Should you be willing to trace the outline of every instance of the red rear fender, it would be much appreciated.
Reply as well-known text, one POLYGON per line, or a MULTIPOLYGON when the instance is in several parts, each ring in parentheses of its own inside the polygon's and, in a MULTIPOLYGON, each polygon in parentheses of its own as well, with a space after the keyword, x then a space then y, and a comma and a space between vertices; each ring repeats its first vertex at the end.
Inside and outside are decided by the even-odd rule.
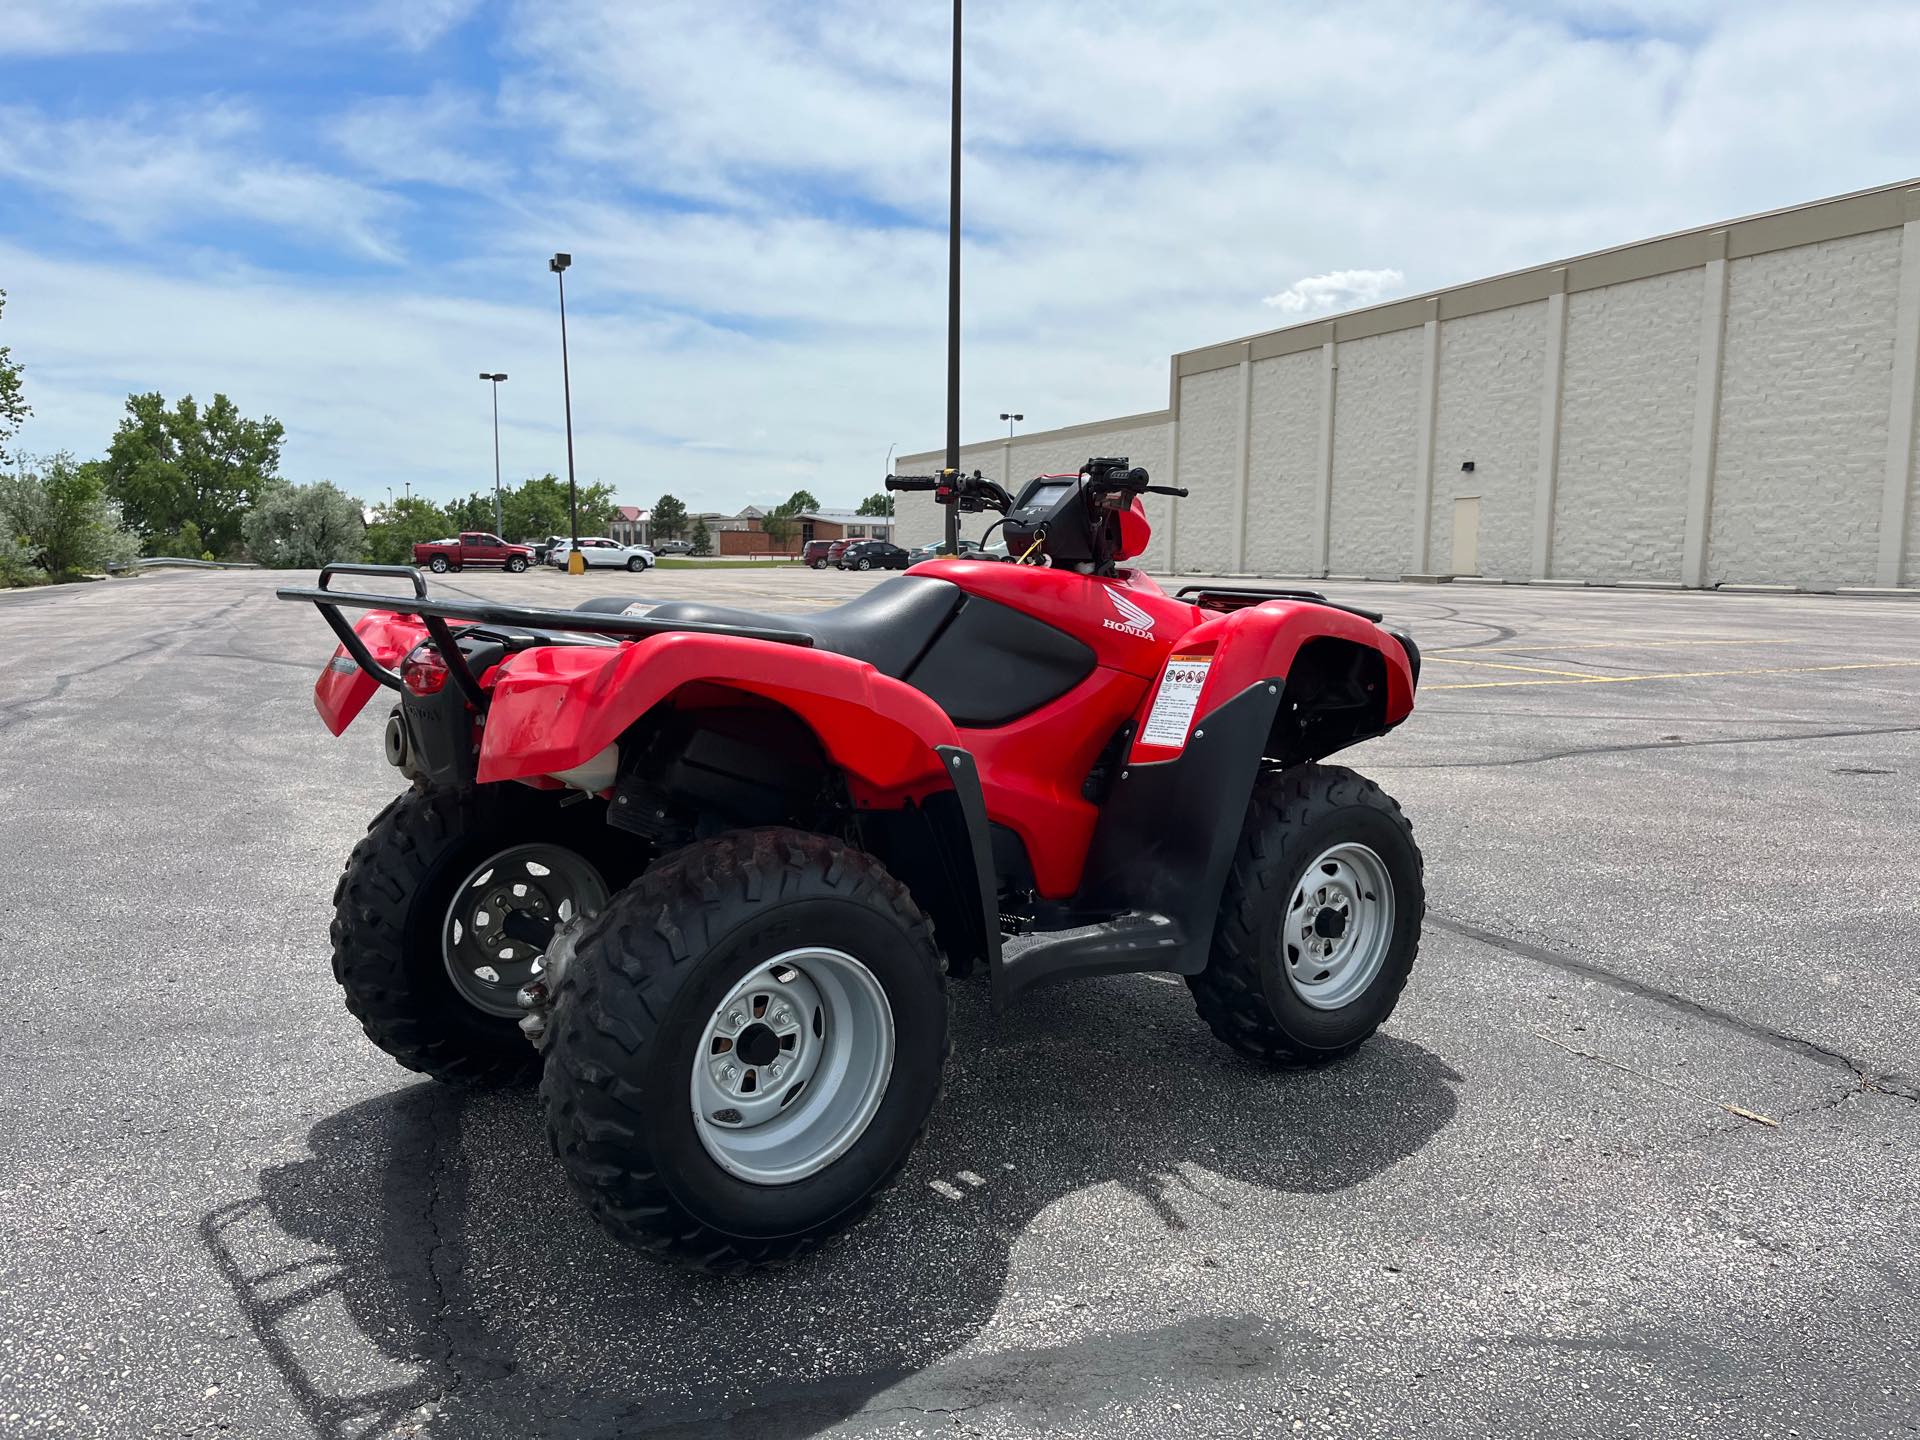
POLYGON ((814 649, 727 636, 674 632, 610 650, 602 647, 558 646, 530 648, 500 665, 483 734, 477 778, 483 783, 545 775, 573 769, 600 754, 642 716, 687 686, 705 681, 763 696, 792 710, 815 732, 828 756, 850 776, 867 799, 924 790, 943 771, 933 747, 959 743, 950 719, 926 696, 850 657, 814 649))
MULTIPOLYGON (((338 646, 315 684, 314 705, 331 734, 339 736, 376 692, 380 684, 361 670, 343 646, 338 646)), ((375 661, 391 670, 427 636, 426 628, 417 618, 384 611, 368 611, 353 628, 375 661)))

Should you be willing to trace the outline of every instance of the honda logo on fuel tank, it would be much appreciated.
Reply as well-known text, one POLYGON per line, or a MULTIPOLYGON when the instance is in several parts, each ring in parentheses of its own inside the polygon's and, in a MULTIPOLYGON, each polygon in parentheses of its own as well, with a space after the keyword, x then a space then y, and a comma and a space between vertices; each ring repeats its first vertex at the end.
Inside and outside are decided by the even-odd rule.
POLYGON ((1146 639, 1153 639, 1153 617, 1141 607, 1117 591, 1108 590, 1109 598, 1119 615, 1119 619, 1108 618, 1103 621, 1104 627, 1146 639))

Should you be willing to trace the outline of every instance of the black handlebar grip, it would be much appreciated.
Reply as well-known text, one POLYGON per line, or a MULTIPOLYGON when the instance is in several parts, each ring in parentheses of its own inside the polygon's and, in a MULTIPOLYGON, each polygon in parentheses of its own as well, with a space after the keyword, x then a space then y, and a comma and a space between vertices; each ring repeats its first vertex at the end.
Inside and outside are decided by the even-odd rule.
POLYGON ((890 491, 928 491, 936 489, 940 482, 936 477, 924 476, 910 476, 888 475, 885 480, 885 488, 890 491))

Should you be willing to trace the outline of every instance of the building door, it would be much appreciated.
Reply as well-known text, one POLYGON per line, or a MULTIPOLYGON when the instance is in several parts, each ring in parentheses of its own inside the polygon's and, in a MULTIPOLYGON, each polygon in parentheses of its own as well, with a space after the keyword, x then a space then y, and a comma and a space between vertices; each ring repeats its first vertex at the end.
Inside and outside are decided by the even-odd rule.
POLYGON ((1480 496, 1459 496, 1453 500, 1451 573, 1455 575, 1479 575, 1477 548, 1479 525, 1480 496))

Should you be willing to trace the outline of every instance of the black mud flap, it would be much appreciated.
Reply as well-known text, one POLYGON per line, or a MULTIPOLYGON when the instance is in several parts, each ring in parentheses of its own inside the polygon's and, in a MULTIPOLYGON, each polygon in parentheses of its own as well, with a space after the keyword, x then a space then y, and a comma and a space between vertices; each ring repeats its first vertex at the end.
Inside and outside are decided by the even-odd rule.
POLYGON ((1179 758, 1166 762, 1124 765, 1098 820, 1073 910, 1084 913, 1106 913, 1116 918, 1076 934, 1035 944, 997 963, 992 974, 994 1008, 1001 1009, 1018 993, 1039 984, 1075 976, 1153 970, 1195 975, 1206 966, 1220 898, 1285 685, 1277 679, 1257 683, 1199 719, 1179 758))
POLYGON ((987 799, 979 787, 979 769, 971 753, 955 745, 935 745, 932 752, 939 756, 953 787, 949 794, 927 796, 924 806, 947 862, 947 871, 952 877, 957 918, 963 919, 975 955, 996 978, 1000 972, 1000 883, 993 867, 993 842, 987 831, 987 799))

